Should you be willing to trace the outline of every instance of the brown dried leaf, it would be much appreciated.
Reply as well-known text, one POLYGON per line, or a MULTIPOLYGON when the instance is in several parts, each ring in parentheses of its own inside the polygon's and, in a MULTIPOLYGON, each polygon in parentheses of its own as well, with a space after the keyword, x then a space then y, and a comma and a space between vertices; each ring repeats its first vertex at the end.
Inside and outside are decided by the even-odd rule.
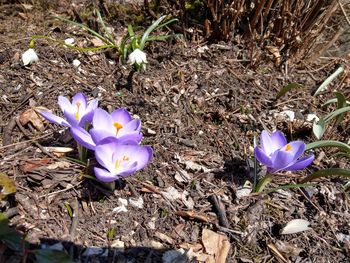
POLYGON ((176 211, 175 214, 179 216, 196 219, 201 221, 208 222, 215 222, 216 218, 216 217, 209 215, 201 213, 198 213, 194 211, 176 211))
POLYGON ((205 248, 206 252, 207 253, 214 256, 215 261, 208 261, 206 262, 225 263, 230 249, 230 244, 228 239, 227 236, 216 233, 208 229, 204 229, 202 235, 202 242, 205 248))
POLYGON ((105 45, 105 44, 101 39, 97 38, 93 38, 92 40, 91 38, 91 44, 92 42, 93 46, 97 47, 105 45))
POLYGON ((50 161, 50 159, 46 158, 42 159, 36 160, 28 160, 20 167, 23 173, 31 172, 32 171, 36 169, 49 163, 50 161))
POLYGON ((35 128, 40 131, 44 131, 45 128, 44 127, 42 119, 38 115, 34 109, 30 108, 20 114, 19 119, 19 120, 22 125, 26 125, 28 122, 32 123, 35 128))

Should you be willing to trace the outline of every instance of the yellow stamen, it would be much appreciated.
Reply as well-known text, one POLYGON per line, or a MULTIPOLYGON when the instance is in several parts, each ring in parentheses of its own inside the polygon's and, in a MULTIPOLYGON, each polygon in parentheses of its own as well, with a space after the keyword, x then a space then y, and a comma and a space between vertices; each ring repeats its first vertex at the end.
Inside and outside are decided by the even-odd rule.
POLYGON ((116 160, 115 165, 116 170, 118 170, 120 167, 122 163, 123 162, 127 162, 129 161, 129 157, 125 155, 124 155, 122 159, 120 160, 116 160))
POLYGON ((291 151, 292 150, 292 146, 289 144, 288 144, 285 146, 286 148, 285 147, 286 151, 291 151))
POLYGON ((81 105, 80 102, 78 102, 76 103, 77 111, 75 115, 75 117, 78 121, 79 120, 79 116, 80 118, 79 113, 79 109, 81 105))
POLYGON ((113 125, 116 129, 116 133, 118 133, 120 129, 124 128, 123 127, 122 124, 121 124, 117 122, 113 123, 113 125))

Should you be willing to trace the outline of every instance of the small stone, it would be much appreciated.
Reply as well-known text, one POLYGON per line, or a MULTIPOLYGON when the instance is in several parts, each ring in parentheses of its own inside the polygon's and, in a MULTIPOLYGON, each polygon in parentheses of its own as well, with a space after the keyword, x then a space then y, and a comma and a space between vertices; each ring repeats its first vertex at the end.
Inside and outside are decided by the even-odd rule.
POLYGON ((74 59, 72 63, 74 67, 78 67, 82 64, 81 63, 78 59, 74 59))

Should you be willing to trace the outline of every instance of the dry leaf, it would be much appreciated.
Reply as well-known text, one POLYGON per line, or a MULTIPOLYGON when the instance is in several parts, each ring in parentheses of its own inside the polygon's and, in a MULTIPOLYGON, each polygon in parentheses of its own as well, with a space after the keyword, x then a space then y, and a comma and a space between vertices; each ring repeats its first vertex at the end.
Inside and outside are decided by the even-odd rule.
POLYGON ((101 39, 97 38, 93 38, 92 40, 91 38, 91 41, 93 45, 93 46, 97 47, 105 45, 105 44, 101 39))
POLYGON ((70 167, 70 163, 66 161, 59 161, 57 162, 56 162, 47 166, 46 168, 50 170, 54 170, 58 168, 66 168, 70 167))
POLYGON ((306 221, 308 220, 300 219, 294 219, 287 223, 287 225, 282 229, 281 234, 292 234, 304 231, 311 229, 309 226, 310 222, 306 221))
POLYGON ((228 239, 227 236, 216 233, 208 229, 204 229, 202 235, 202 242, 205 248, 206 253, 207 253, 214 256, 215 260, 216 261, 208 261, 208 260, 205 262, 225 263, 230 249, 230 244, 228 239))
POLYGON ((20 167, 22 172, 25 173, 30 172, 36 169, 49 163, 50 161, 50 159, 46 158, 42 159, 36 160, 28 160, 20 167))
POLYGON ((176 211, 175 214, 179 216, 191 218, 206 222, 214 222, 216 219, 216 217, 201 213, 198 213, 194 211, 176 211))
POLYGON ((45 128, 44 127, 42 119, 38 115, 34 109, 30 108, 20 114, 19 119, 19 120, 22 125, 26 125, 28 122, 32 123, 35 128, 40 131, 44 131, 45 128))

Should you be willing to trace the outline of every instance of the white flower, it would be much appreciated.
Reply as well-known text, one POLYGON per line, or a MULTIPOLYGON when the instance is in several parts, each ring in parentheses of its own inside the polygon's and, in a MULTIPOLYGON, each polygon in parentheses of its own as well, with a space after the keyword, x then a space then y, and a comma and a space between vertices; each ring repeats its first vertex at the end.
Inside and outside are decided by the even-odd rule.
POLYGON ((128 59, 128 63, 131 65, 135 64, 140 65, 144 63, 147 63, 146 53, 145 53, 139 49, 135 49, 132 53, 131 52, 128 59))
POLYGON ((39 59, 35 51, 33 50, 35 49, 30 48, 22 54, 22 61, 24 66, 26 66, 30 64, 38 61, 39 59))

